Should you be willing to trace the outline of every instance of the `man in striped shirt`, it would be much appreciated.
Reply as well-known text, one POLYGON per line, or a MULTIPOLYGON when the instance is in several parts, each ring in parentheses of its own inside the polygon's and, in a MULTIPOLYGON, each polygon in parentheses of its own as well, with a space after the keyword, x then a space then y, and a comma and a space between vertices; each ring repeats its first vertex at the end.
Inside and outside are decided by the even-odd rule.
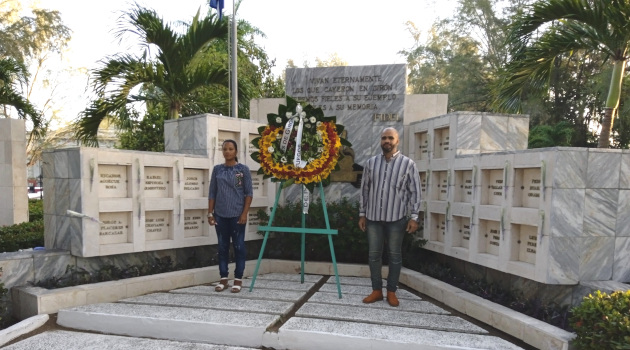
POLYGON ((383 153, 369 159, 364 168, 361 186, 361 197, 359 217, 359 226, 362 231, 366 231, 369 247, 369 264, 373 292, 363 300, 364 304, 383 300, 381 267, 384 241, 388 241, 388 250, 389 268, 387 282, 387 301, 392 306, 398 306, 399 302, 396 296, 397 286, 402 265, 402 256, 401 249, 405 232, 414 233, 418 227, 418 216, 420 208, 421 195, 419 174, 415 162, 398 151, 399 135, 396 129, 388 127, 381 134, 381 148, 383 153))

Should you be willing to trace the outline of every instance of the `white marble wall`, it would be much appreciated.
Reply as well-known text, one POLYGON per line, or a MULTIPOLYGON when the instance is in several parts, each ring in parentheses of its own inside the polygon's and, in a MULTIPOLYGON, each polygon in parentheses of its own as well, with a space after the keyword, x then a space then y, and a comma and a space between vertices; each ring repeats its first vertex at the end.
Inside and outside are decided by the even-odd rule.
POLYGON ((8 118, 0 118, 0 199, 0 226, 11 225, 23 222, 28 221, 28 204, 26 170, 26 137, 25 124, 24 120, 20 120, 8 118))
POLYGON ((630 151, 555 147, 551 148, 527 150, 528 118, 524 116, 458 112, 411 124, 409 148, 426 182, 424 196, 425 238, 429 240, 428 249, 487 267, 548 284, 575 284, 581 281, 611 280, 623 282, 630 282, 630 220, 629 192, 630 151))
MULTIPOLYGON (((44 198, 45 244, 47 249, 67 249, 75 256, 90 257, 216 244, 216 234, 206 221, 209 180, 214 165, 224 161, 219 146, 224 138, 234 138, 239 144, 239 160, 250 167, 254 181, 254 198, 251 211, 272 206, 273 196, 267 196, 270 185, 255 173, 259 166, 248 156, 252 149, 247 145, 260 124, 246 120, 207 115, 202 115, 167 122, 165 129, 167 149, 172 153, 162 153, 84 148, 59 149, 44 152, 44 187, 48 190, 44 198), (73 216, 68 210, 87 216, 73 216)), ((259 239, 255 223, 249 222, 246 240, 259 239)))

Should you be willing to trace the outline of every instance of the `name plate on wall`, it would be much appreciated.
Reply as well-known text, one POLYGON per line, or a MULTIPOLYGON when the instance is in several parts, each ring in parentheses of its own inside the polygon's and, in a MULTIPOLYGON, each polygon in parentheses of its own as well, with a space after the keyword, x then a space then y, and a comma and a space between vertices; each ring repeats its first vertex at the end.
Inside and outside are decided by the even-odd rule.
MULTIPOLYGON (((426 178, 427 178, 426 172, 420 172, 419 177, 420 177, 420 181, 421 189, 423 195, 426 195, 427 187, 427 182, 426 178)), ((424 201, 425 200, 427 199, 423 197, 424 201)))
POLYGON ((415 159, 422 160, 427 160, 428 158, 428 134, 427 132, 417 133, 418 148, 417 152, 419 152, 415 159))
POLYGON ((260 224, 260 220, 258 219, 257 212, 260 208, 251 208, 249 211, 248 216, 249 232, 254 234, 259 230, 257 229, 260 224))
POLYGON ((154 167, 145 167, 145 172, 144 191, 145 197, 161 198, 165 198, 169 197, 169 189, 170 185, 169 176, 170 168, 154 167))
POLYGON ((99 180, 99 197, 104 198, 126 198, 128 195, 128 187, 127 166, 121 165, 104 165, 100 164, 98 168, 99 180))
POLYGON ((501 238, 500 235, 500 226, 499 222, 491 221, 486 221, 486 225, 485 229, 484 236, 486 243, 485 247, 487 253, 498 256, 499 254, 501 238))
POLYGON ((130 212, 113 212, 109 213, 99 213, 99 220, 101 221, 99 233, 99 244, 104 245, 109 244, 126 243, 128 242, 129 232, 130 212))
POLYGON ((204 210, 185 210, 184 219, 184 237, 199 237, 203 236, 204 230, 204 226, 206 222, 204 213, 207 212, 204 210))
POLYGON ((184 169, 184 198, 193 198, 206 197, 206 194, 204 192, 204 182, 205 178, 204 175, 204 171, 200 169, 184 169))
POLYGON ((537 227, 528 225, 520 225, 519 250, 519 260, 528 263, 535 264, 536 260, 537 242, 537 227))
POLYGON ((522 206, 532 208, 538 208, 540 204, 540 199, 542 183, 541 178, 541 171, 538 167, 533 169, 523 169, 522 200, 522 206))
POLYGON ((457 217, 456 221, 459 227, 457 229, 457 233, 459 237, 460 246, 464 248, 469 248, 470 244, 470 233, 471 227, 470 222, 470 218, 464 217, 457 217))
POLYGON ((147 241, 160 240, 172 239, 172 236, 170 235, 170 231, 171 211, 147 211, 145 218, 145 236, 147 241))
POLYGON ((503 200, 504 190, 503 170, 490 170, 488 178, 489 182, 487 187, 488 195, 488 204, 493 205, 502 205, 503 200))
POLYGON ((474 187, 473 189, 472 171, 468 170, 459 172, 459 176, 461 176, 461 181, 457 189, 459 192, 459 200, 462 202, 471 203, 473 199, 473 193, 474 187))
POLYGON ((260 175, 255 172, 252 172, 251 175, 252 181, 253 197, 255 198, 266 197, 265 182, 263 179, 263 175, 260 175))

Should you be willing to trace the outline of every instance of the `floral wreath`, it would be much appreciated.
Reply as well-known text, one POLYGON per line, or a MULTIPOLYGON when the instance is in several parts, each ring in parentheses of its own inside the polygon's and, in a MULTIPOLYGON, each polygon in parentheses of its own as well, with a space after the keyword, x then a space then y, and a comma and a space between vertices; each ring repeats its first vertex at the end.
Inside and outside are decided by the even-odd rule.
POLYGON ((269 125, 259 127, 258 131, 260 136, 251 141, 252 145, 258 148, 258 152, 252 153, 251 157, 261 165, 257 174, 263 174, 265 179, 272 177, 272 181, 284 181, 287 186, 294 183, 306 185, 308 189, 312 191, 316 183, 321 182, 328 183, 328 177, 333 170, 338 170, 338 161, 342 156, 340 152, 341 145, 350 146, 352 144, 340 136, 344 129, 343 125, 336 124, 336 117, 325 117, 321 108, 315 108, 308 104, 303 107, 294 99, 287 96, 287 105, 279 105, 278 114, 269 113, 267 117, 269 125))

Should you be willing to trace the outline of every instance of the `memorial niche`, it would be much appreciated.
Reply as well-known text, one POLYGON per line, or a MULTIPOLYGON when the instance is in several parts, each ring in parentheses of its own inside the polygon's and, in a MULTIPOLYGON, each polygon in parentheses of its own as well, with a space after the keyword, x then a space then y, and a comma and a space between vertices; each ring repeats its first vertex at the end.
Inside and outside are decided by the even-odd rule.
POLYGON ((435 200, 446 201, 448 193, 448 171, 434 171, 431 175, 435 181, 432 181, 432 188, 433 192, 432 199, 435 200))
POLYGON ((128 197, 128 166, 122 165, 109 165, 99 164, 98 169, 98 178, 99 198, 124 198, 128 197))
POLYGON ((541 195, 543 186, 542 181, 542 173, 540 168, 523 168, 514 170, 514 194, 513 207, 539 208, 541 199, 541 195))
POLYGON ((99 221, 101 222, 99 232, 99 244, 104 245, 110 244, 127 243, 129 242, 129 232, 130 212, 107 212, 99 214, 99 221))
POLYGON ((432 213, 431 216, 431 241, 435 241, 439 242, 444 243, 446 232, 446 215, 437 213, 432 213))
POLYGON ((460 202, 471 203, 473 199, 473 195, 474 187, 473 181, 472 170, 464 170, 460 171, 455 171, 455 202, 460 202))
POLYGON ((457 216, 453 216, 454 226, 455 224, 454 233, 453 246, 460 247, 468 249, 469 247, 471 228, 470 218, 466 217, 457 216))
POLYGON ((498 256, 500 248, 501 240, 500 223, 496 221, 486 220, 479 220, 479 225, 480 253, 486 253, 498 256))
POLYGON ((504 190, 505 186, 503 174, 504 174, 503 169, 491 169, 489 170, 482 170, 482 182, 481 187, 482 191, 481 202, 482 205, 495 205, 499 206, 503 204, 504 190))
POLYGON ((171 211, 147 211, 145 215, 145 238, 147 241, 162 240, 172 239, 171 211))
POLYGON ((170 197, 170 190, 172 181, 170 181, 170 175, 172 171, 172 168, 155 167, 145 167, 144 172, 144 193, 145 197, 160 198, 166 198, 170 197))
POLYGON ((265 197, 267 196, 267 192, 265 186, 264 176, 262 175, 257 174, 256 172, 251 172, 252 183, 253 197, 256 198, 265 197))
POLYGON ((434 129, 434 148, 433 146, 434 153, 433 158, 439 159, 440 158, 448 158, 450 149, 450 128, 443 128, 441 129, 434 129))
POLYGON ((512 251, 513 255, 512 260, 515 260, 532 264, 535 264, 536 260, 537 246, 538 239, 537 226, 514 224, 512 227, 512 231, 515 239, 513 239, 513 247, 512 251))
POLYGON ((415 152, 416 152, 416 160, 428 160, 428 133, 426 132, 422 132, 420 133, 416 133, 415 135, 416 139, 416 143, 418 147, 415 152))
POLYGON ((204 190, 205 178, 206 180, 205 171, 201 169, 184 169, 184 185, 183 190, 184 198, 197 198, 207 196, 204 190))
POLYGON ((205 228, 206 227, 204 218, 206 210, 196 209, 192 210, 185 210, 184 215, 184 238, 196 237, 200 237, 204 236, 205 228))

